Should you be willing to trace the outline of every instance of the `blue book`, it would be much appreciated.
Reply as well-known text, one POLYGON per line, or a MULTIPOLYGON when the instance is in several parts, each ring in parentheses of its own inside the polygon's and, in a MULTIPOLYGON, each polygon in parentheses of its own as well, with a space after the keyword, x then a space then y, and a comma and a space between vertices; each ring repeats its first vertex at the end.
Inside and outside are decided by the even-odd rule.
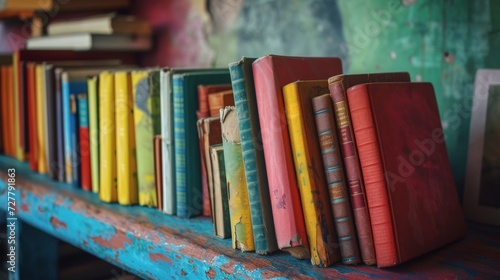
POLYGON ((199 144, 197 128, 196 124, 197 120, 196 112, 198 109, 197 87, 202 84, 205 85, 230 83, 230 78, 228 70, 218 69, 209 69, 198 72, 192 72, 173 75, 173 105, 174 127, 176 186, 176 211, 178 216, 187 218, 202 214, 203 198, 201 184, 201 168, 199 144))
POLYGON ((259 139, 260 128, 256 98, 253 79, 252 64, 255 59, 243 57, 240 61, 229 64, 231 78, 240 134, 245 174, 247 184, 249 201, 251 214, 252 228, 254 236, 255 251, 260 254, 268 254, 278 250, 272 213, 269 190, 267 180, 267 175, 262 144, 259 139))

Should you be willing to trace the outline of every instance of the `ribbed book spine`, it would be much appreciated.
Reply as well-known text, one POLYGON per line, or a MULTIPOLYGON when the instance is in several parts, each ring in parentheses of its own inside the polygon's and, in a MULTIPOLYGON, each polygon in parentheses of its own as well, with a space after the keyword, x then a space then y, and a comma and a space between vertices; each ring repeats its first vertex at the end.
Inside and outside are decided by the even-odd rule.
POLYGON ((244 171, 240 138, 236 114, 234 107, 227 107, 221 111, 222 136, 224 151, 226 178, 228 187, 229 209, 231 223, 232 243, 233 248, 243 251, 252 251, 255 249, 254 244, 254 238, 252 228, 252 224, 246 181, 244 171))
POLYGON ((366 86, 360 84, 348 92, 348 99, 352 121, 354 134, 356 139, 361 167, 362 168, 370 215, 371 224, 376 252, 377 263, 382 264, 395 264, 398 262, 389 204, 387 193, 387 189, 378 143, 368 92, 366 86))
POLYGON ((173 89, 174 127, 175 156, 176 180, 176 201, 177 207, 176 211, 178 216, 184 217, 188 216, 188 212, 186 194, 186 172, 185 168, 186 164, 186 151, 185 142, 184 103, 183 80, 183 75, 174 75, 173 80, 173 89))
MULTIPOLYGON (((155 89, 152 82, 153 76, 153 72, 145 71, 136 71, 132 72, 133 99, 134 103, 133 113, 135 124, 135 140, 137 144, 136 155, 137 153, 137 169, 139 196, 139 204, 145 206, 156 207, 156 191, 154 171, 154 144, 153 146, 154 133, 157 123, 158 116, 157 115, 158 110, 153 111, 152 100, 155 89)), ((160 106, 158 101, 157 105, 160 106)))
POLYGON ((347 189, 344 177, 344 170, 342 162, 342 157, 339 149, 338 138, 334 121, 334 116, 331 98, 329 94, 325 94, 314 98, 313 97, 312 102, 315 118, 317 131, 323 162, 333 213, 343 263, 350 264, 356 264, 360 262, 360 258, 358 245, 347 189))
POLYGON ((136 138, 134 119, 134 105, 132 93, 131 78, 129 72, 116 72, 114 77, 115 81, 115 111, 116 133, 116 141, 117 181, 117 190, 118 202, 123 205, 129 205, 137 203, 138 199, 137 180, 136 138))
POLYGON ((345 165, 352 205, 362 258, 365 264, 371 265, 376 264, 376 258, 373 240, 372 229, 365 194, 365 188, 360 167, 357 149, 351 124, 348 104, 347 103, 346 94, 341 82, 334 82, 329 84, 330 92, 334 106, 337 127, 339 135, 339 139, 345 165))
POLYGON ((321 170, 323 169, 320 152, 317 146, 317 139, 312 108, 310 102, 311 97, 328 91, 327 81, 312 81, 310 82, 297 82, 286 85, 283 89, 284 102, 295 168, 307 233, 311 254, 311 264, 326 267, 340 260, 340 256, 331 208, 329 203, 325 177, 321 170))
POLYGON ((82 189, 88 191, 92 191, 91 169, 90 156, 89 131, 88 120, 88 99, 86 93, 79 93, 78 96, 78 103, 79 123, 80 153, 81 185, 82 189))
POLYGON ((274 224, 271 211, 271 205, 263 152, 262 148, 258 149, 255 147, 263 147, 258 143, 260 127, 259 124, 251 64, 255 59, 242 58, 242 60, 229 66, 233 89, 234 99, 236 107, 241 140, 241 144, 243 156, 244 167, 248 191, 248 196, 250 207, 255 247, 256 252, 260 254, 268 254, 278 250, 275 234, 274 224))
POLYGON ((115 112, 114 99, 115 101, 114 84, 114 78, 112 73, 108 72, 102 72, 99 76, 99 102, 100 154, 100 176, 99 195, 100 199, 106 202, 117 202, 117 183, 116 152, 115 112))
POLYGON ((98 93, 97 88, 98 86, 97 81, 97 77, 92 77, 87 80, 88 93, 89 113, 89 135, 90 155, 91 163, 92 185, 92 190, 95 194, 99 192, 99 178, 100 174, 99 161, 99 116, 98 93))

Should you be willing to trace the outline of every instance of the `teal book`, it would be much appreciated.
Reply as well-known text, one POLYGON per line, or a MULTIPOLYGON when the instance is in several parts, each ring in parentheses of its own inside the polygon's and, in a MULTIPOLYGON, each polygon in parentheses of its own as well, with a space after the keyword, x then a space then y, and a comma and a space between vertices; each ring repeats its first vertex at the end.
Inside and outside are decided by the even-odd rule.
POLYGON ((202 210, 203 200, 201 184, 201 171, 200 152, 197 128, 196 123, 197 119, 196 112, 198 109, 197 86, 201 84, 207 85, 216 84, 230 83, 230 76, 228 70, 216 69, 209 69, 198 72, 193 72, 173 75, 173 108, 174 124, 175 162, 176 202, 176 208, 177 216, 184 217, 192 217, 201 214, 202 210))
POLYGON ((240 133, 243 156, 244 167, 247 184, 255 247, 255 251, 260 254, 268 254, 278 250, 276 239, 270 199, 264 155, 260 135, 260 128, 256 98, 253 78, 252 63, 256 59, 243 57, 240 61, 229 64, 230 73, 240 133))

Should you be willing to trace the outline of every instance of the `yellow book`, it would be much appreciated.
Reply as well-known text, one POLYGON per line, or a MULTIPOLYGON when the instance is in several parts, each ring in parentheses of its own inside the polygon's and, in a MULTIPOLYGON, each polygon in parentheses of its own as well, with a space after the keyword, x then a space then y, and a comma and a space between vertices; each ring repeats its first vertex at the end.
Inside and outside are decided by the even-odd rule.
POLYGON ((329 92, 327 80, 323 81, 300 81, 289 84, 283 87, 283 94, 286 114, 298 186, 300 192, 305 224, 311 252, 311 261, 313 265, 328 266, 335 262, 340 260, 340 255, 333 217, 320 149, 315 126, 315 121, 312 103, 312 98, 329 92))
POLYGON ((88 94, 89 123, 89 140, 90 148, 91 166, 91 170, 92 190, 95 194, 99 192, 99 180, 100 176, 99 159, 99 126, 98 122, 99 120, 98 113, 99 115, 98 100, 98 85, 97 76, 93 76, 88 78, 87 82, 88 94))
POLYGON ((100 199, 106 202, 117 202, 117 185, 116 150, 115 123, 115 103, 114 80, 113 74, 106 70, 99 75, 99 118, 100 160, 100 178, 99 195, 100 199))
POLYGON ((242 155, 242 150, 238 125, 235 107, 231 106, 221 110, 221 124, 223 144, 227 189, 229 200, 229 210, 233 248, 243 251, 253 251, 255 250, 250 208, 246 179, 242 155))
POLYGON ((139 204, 146 206, 157 207, 154 166, 154 153, 153 146, 154 130, 156 118, 153 116, 160 116, 154 111, 153 96, 153 91, 160 89, 154 87, 153 81, 154 77, 153 71, 143 70, 132 72, 133 97, 134 103, 134 116, 136 143, 139 143, 136 150, 137 164, 137 173, 139 196, 139 204))
POLYGON ((117 177, 117 185, 118 203, 125 205, 136 204, 138 200, 137 179, 136 157, 135 148, 136 150, 134 116, 133 111, 134 105, 132 93, 131 80, 131 76, 129 72, 123 71, 114 73, 115 85, 115 103, 116 135, 116 147, 117 177))
MULTIPOLYGON (((17 160, 24 161, 25 156, 24 149, 21 145, 20 133, 21 125, 19 107, 20 101, 19 96, 21 95, 19 85, 19 79, 20 81, 19 72, 20 68, 18 56, 18 52, 15 52, 13 56, 13 66, 12 70, 13 84, 13 92, 14 96, 13 100, 14 106, 13 110, 14 112, 13 116, 14 118, 14 136, 13 134, 14 143, 13 147, 17 160)), ((47 172, 47 168, 46 163, 43 163, 45 169, 43 173, 47 172)), ((39 79, 37 77, 37 88, 39 79)), ((46 157, 42 159, 46 161, 46 157)), ((38 120, 39 119, 39 115, 37 115, 38 120)), ((42 84, 42 88, 45 86, 42 84)), ((29 145, 26 142, 25 145, 29 145)), ((43 72, 43 66, 42 69, 43 72)))
MULTIPOLYGON (((38 149, 38 173, 45 174, 48 170, 47 162, 46 145, 46 135, 45 124, 46 120, 45 91, 45 72, 43 64, 36 64, 36 105, 37 127, 38 149)), ((16 145, 16 152, 17 150, 17 143, 16 145)))

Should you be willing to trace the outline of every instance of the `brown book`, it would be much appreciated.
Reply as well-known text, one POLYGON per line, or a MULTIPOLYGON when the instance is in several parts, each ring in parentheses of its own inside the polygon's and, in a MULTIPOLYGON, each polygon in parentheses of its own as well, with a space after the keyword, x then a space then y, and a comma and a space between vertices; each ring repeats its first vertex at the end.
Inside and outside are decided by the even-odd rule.
POLYGON ((208 96, 212 94, 224 91, 231 90, 232 88, 230 84, 220 84, 216 85, 199 85, 198 88, 198 103, 199 105, 197 113, 198 119, 207 117, 211 116, 210 114, 210 110, 209 105, 208 96))
POLYGON ((200 157, 200 168, 202 191, 202 198, 203 202, 202 209, 204 216, 211 217, 213 213, 210 203, 210 198, 208 186, 208 179, 206 166, 205 161, 205 153, 203 152, 204 140, 205 137, 203 131, 203 118, 199 118, 196 123, 199 141, 200 157))
POLYGON ((203 119, 203 123, 202 127, 204 136, 203 141, 202 151, 206 169, 207 171, 207 176, 209 195, 211 207, 212 215, 214 212, 214 195, 213 172, 211 159, 210 152, 210 146, 220 144, 222 144, 221 130, 221 126, 220 117, 211 117, 203 119))
POLYGON ((154 169, 155 179, 156 197, 157 201, 156 202, 157 207, 161 212, 163 209, 163 198, 162 175, 162 140, 161 135, 155 135, 154 138, 154 169))
POLYGON ((219 110, 226 107, 227 106, 234 106, 234 102, 233 91, 231 90, 225 90, 227 91, 223 91, 211 94, 208 97, 210 116, 219 116, 219 110))
POLYGON ((344 169, 342 161, 342 156, 339 149, 338 138, 334 118, 334 113, 331 98, 329 94, 325 94, 312 99, 312 103, 320 149, 321 151, 325 174, 334 217, 334 221, 338 237, 342 262, 346 264, 356 264, 360 262, 360 256, 354 223, 351 211, 346 183, 344 176, 344 169))
POLYGON ((410 80, 408 73, 381 73, 379 74, 339 75, 334 76, 328 79, 331 97, 333 101, 340 144, 344 160, 351 198, 351 202, 353 210, 362 258, 365 263, 369 265, 376 264, 376 259, 373 238, 364 185, 355 141, 350 119, 349 108, 347 102, 346 91, 348 88, 358 84, 378 82, 402 82, 410 80))

